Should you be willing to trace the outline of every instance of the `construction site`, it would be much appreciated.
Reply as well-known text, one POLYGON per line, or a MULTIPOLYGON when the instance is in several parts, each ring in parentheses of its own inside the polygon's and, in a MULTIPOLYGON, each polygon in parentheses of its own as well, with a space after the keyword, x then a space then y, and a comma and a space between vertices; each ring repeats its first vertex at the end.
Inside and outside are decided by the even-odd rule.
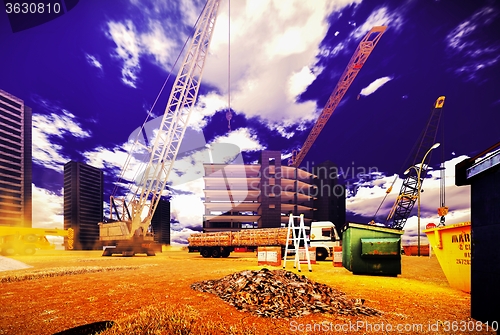
MULTIPOLYGON (((304 142, 300 147, 260 150, 258 161, 246 162, 237 146, 189 144, 188 127, 197 100, 221 0, 207 0, 183 52, 163 116, 155 120, 153 132, 150 114, 135 136, 118 181, 106 181, 102 170, 73 160, 64 164, 64 229, 33 228, 26 213, 15 223, 7 216, 18 203, 27 203, 23 195, 14 195, 14 179, 31 186, 31 179, 16 176, 7 162, 0 170, 6 181, 0 184, 0 219, 0 280, 2 288, 0 334, 338 334, 387 334, 395 332, 409 334, 498 334, 500 315, 495 305, 500 298, 498 286, 500 255, 494 243, 500 235, 497 204, 500 199, 500 142, 455 165, 455 186, 471 186, 471 221, 450 224, 445 221, 449 212, 445 189, 445 162, 435 154, 445 142, 440 122, 448 99, 443 94, 428 102, 429 110, 419 138, 412 138, 404 155, 408 157, 378 208, 374 207, 372 219, 359 222, 346 218, 347 198, 356 191, 335 163, 327 159, 310 167, 307 156, 359 73, 371 65, 370 61, 389 26, 373 26, 361 39, 304 142), (183 177, 176 163, 202 156, 199 166, 203 182, 203 217, 197 228, 189 231, 184 245, 171 244, 171 196, 175 178, 183 177), (431 173, 441 182, 435 223, 421 222, 421 194, 431 173), (405 243, 405 227, 413 214, 419 226, 410 243, 405 243), (114 183, 114 192, 104 200, 105 183, 114 183), (386 198, 395 199, 388 213, 384 213, 386 198), (58 237, 62 244, 57 249, 49 237, 58 237)), ((32 112, 18 99, 1 90, 0 116, 7 121, 20 108, 23 118, 32 112)), ((14 159, 11 151, 4 150, 0 156, 0 164, 14 159)), ((225 115, 230 133, 233 113, 229 103, 225 115)), ((0 127, 0 132, 15 134, 10 121, 0 127)))

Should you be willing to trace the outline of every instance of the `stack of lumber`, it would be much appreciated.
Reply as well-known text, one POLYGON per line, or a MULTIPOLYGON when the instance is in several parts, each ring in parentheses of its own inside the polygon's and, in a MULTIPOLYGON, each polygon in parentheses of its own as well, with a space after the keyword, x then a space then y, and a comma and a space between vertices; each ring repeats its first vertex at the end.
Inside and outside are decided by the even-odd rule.
POLYGON ((240 231, 234 234, 233 241, 233 245, 244 246, 269 246, 286 245, 287 234, 288 230, 285 228, 267 228, 263 229, 249 229, 240 231))
MULTIPOLYGON (((288 230, 287 228, 266 228, 262 229, 245 229, 238 232, 224 231, 226 232, 198 233, 191 234, 188 238, 188 242, 190 246, 244 246, 275 246, 286 245, 286 242, 288 230)), ((292 239, 290 238, 289 244, 292 244, 292 239)))
POLYGON ((233 240, 232 232, 216 232, 212 233, 199 233, 191 234, 188 238, 188 242, 190 246, 232 246, 232 238, 233 240))

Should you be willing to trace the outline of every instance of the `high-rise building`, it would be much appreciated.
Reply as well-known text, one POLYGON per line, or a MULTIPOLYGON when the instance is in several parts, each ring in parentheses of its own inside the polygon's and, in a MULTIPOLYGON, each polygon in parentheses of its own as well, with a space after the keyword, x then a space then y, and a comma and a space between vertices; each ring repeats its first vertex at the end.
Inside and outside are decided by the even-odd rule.
POLYGON ((160 199, 151 221, 152 230, 153 228, 155 242, 162 244, 170 245, 170 202, 166 200, 160 199))
POLYGON ((99 249, 99 228, 98 223, 103 221, 103 172, 99 169, 80 162, 70 161, 64 165, 64 229, 73 228, 75 234, 74 241, 74 250, 86 250, 99 249))
POLYGON ((283 227, 287 225, 290 214, 297 215, 303 214, 305 224, 309 226, 312 221, 332 221, 336 226, 339 232, 345 223, 345 193, 344 188, 339 182, 335 166, 330 162, 326 162, 309 172, 299 168, 281 165, 281 151, 263 151, 259 163, 250 165, 238 164, 216 164, 210 163, 204 164, 205 200, 204 199, 205 213, 203 219, 203 228, 204 232, 227 230, 237 231, 243 228, 262 228, 283 227))
POLYGON ((334 223, 338 232, 341 232, 346 222, 346 193, 345 186, 340 182, 338 170, 337 166, 330 161, 326 161, 313 167, 312 171, 315 176, 314 181, 315 188, 316 193, 314 199, 314 206, 316 210, 314 212, 314 221, 330 221, 334 223))
POLYGON ((32 227, 32 112, 31 108, 25 105, 24 101, 0 89, 0 225, 5 226, 17 226, 32 227))

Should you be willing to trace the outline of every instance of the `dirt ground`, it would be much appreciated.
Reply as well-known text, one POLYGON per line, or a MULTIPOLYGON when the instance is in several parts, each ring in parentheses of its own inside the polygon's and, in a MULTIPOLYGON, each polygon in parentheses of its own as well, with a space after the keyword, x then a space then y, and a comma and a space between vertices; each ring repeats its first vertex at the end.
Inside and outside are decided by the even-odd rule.
MULTIPOLYGON (((226 275, 243 270, 257 270, 263 267, 258 265, 255 253, 232 253, 229 258, 205 259, 198 255, 173 247, 154 257, 139 256, 133 257, 100 257, 101 251, 41 251, 32 256, 17 256, 13 258, 33 267, 25 269, 0 272, 1 297, 0 306, 0 334, 51 334, 81 325, 101 321, 117 321, 139 315, 146 307, 154 305, 184 306, 193 310, 203 319, 220 321, 226 328, 254 329, 256 334, 388 334, 393 333, 416 334, 496 334, 491 329, 487 331, 486 326, 470 318, 470 295, 449 286, 436 258, 402 256, 402 275, 394 277, 354 275, 345 269, 333 266, 331 260, 312 265, 313 272, 308 272, 306 265, 302 266, 302 274, 315 281, 329 285, 346 293, 349 297, 365 299, 364 304, 383 312, 382 316, 344 316, 325 314, 314 314, 294 319, 272 319, 254 316, 237 310, 214 295, 195 291, 189 287, 192 283, 203 280, 218 279, 226 275)), ((289 261, 287 270, 296 271, 289 261)), ((279 269, 280 267, 265 266, 270 269, 279 269)))

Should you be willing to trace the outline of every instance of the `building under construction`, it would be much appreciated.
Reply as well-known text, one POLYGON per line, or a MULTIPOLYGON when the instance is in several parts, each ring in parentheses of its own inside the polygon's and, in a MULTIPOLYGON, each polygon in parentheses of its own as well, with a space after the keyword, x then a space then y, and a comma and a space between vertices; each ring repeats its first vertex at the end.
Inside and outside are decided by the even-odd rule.
POLYGON ((281 151, 263 151, 259 163, 250 165, 236 164, 229 165, 217 164, 204 164, 205 199, 204 203, 205 211, 203 218, 203 231, 239 230, 243 228, 267 228, 284 226, 288 221, 289 214, 297 215, 304 214, 305 223, 309 225, 311 221, 330 221, 334 223, 338 230, 345 224, 345 188, 339 181, 336 166, 329 161, 314 167, 311 172, 296 167, 281 165, 281 151))

